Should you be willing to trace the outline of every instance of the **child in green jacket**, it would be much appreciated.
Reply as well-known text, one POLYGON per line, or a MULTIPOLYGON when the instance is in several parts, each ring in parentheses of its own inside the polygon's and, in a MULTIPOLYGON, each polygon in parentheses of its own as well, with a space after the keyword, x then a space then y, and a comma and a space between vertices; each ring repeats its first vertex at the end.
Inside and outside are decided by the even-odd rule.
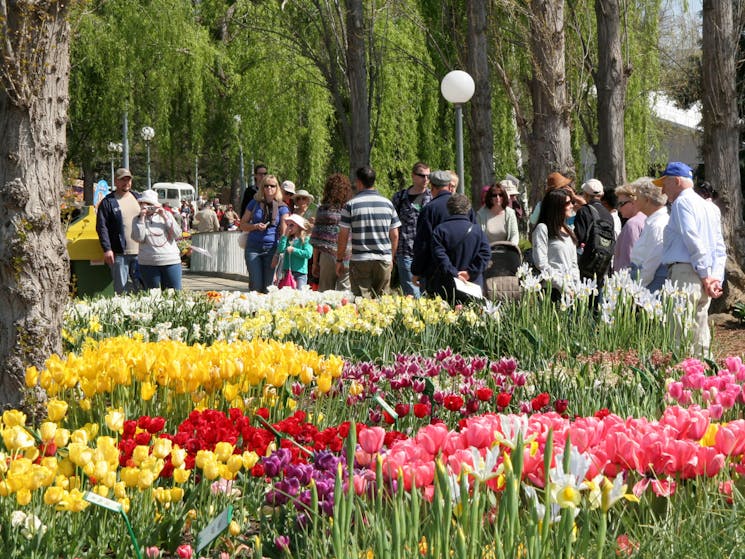
POLYGON ((308 222, 301 216, 294 214, 287 216, 285 221, 286 229, 285 234, 280 238, 277 249, 278 255, 283 255, 282 272, 289 270, 292 274, 295 280, 297 289, 300 289, 307 284, 308 262, 313 253, 313 248, 310 243, 310 239, 306 237, 309 226, 308 222))

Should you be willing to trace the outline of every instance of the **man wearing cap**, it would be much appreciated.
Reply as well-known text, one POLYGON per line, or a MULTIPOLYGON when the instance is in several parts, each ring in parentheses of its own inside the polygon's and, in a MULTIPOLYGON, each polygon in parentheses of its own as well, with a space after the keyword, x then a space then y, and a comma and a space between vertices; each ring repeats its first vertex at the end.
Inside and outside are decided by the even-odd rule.
MULTIPOLYGON (((435 269, 431 243, 434 230, 438 225, 451 216, 447 208, 447 203, 457 186, 456 177, 449 171, 438 170, 430 173, 430 183, 432 199, 421 211, 417 222, 416 234, 413 245, 413 256, 411 269, 413 282, 420 285, 420 289, 424 288, 429 295, 436 295, 428 289, 427 281, 437 270, 435 269)), ((477 224, 477 219, 472 207, 468 213, 468 218, 472 223, 477 224)))
POLYGON ((404 295, 410 295, 417 299, 421 295, 419 287, 413 283, 411 269, 414 250, 414 243, 419 215, 423 208, 432 198, 428 185, 430 172, 430 168, 423 162, 416 162, 412 170, 412 185, 395 193, 392 200, 394 206, 401 222, 398 249, 396 253, 396 261, 398 272, 399 282, 404 295))
MULTIPOLYGON (((662 176, 652 182, 660 187, 671 203, 670 217, 664 233, 662 264, 668 266, 668 279, 681 285, 690 286, 691 300, 695 307, 694 351, 708 353, 710 342, 710 332, 708 322, 708 311, 711 299, 721 297, 726 257, 726 251, 721 228, 721 221, 712 205, 701 199, 693 190, 693 174, 691 168, 680 162, 671 162, 667 166, 662 176)), ((676 320, 676 339, 682 334, 683 326, 676 320)))
POLYGON ((349 263, 349 273, 352 292, 358 296, 373 298, 388 293, 393 263, 397 248, 401 223, 391 202, 375 189, 375 172, 370 166, 364 166, 357 169, 355 185, 358 192, 342 209, 339 227, 336 264, 337 277, 343 277, 345 272, 344 263, 348 241, 351 237, 351 257, 349 263))
MULTIPOLYGON (((581 253, 579 260, 581 276, 589 279, 593 279, 586 270, 583 272, 582 260, 586 261, 592 256, 589 252, 592 244, 591 238, 594 234, 593 227, 597 222, 602 221, 608 224, 614 236, 615 228, 613 217, 601 202, 604 191, 602 183, 596 179, 591 179, 581 185, 582 196, 586 202, 577 212, 574 224, 574 230, 581 253)), ((604 270, 595 270, 593 274, 597 282, 598 289, 602 287, 605 276, 610 270, 610 261, 604 270)), ((612 254, 613 247, 609 247, 612 254)))
POLYGON ((104 261, 111 269, 115 293, 119 294, 129 291, 136 291, 138 282, 135 278, 139 245, 132 237, 132 221, 140 214, 140 207, 138 203, 139 193, 132 191, 132 174, 127 168, 118 168, 115 174, 115 190, 107 195, 100 203, 97 210, 96 229, 104 254, 104 261))

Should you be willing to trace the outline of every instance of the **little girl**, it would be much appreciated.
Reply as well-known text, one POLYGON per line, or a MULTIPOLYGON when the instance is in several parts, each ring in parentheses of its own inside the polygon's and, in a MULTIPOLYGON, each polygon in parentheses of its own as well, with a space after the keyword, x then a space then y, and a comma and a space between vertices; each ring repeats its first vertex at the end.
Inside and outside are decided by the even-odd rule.
POLYGON ((307 284, 308 262, 313 253, 313 248, 310 243, 310 239, 306 237, 309 224, 302 216, 291 214, 285 220, 285 233, 280 239, 278 245, 277 254, 284 255, 281 274, 290 269, 297 285, 297 289, 300 289, 307 284))

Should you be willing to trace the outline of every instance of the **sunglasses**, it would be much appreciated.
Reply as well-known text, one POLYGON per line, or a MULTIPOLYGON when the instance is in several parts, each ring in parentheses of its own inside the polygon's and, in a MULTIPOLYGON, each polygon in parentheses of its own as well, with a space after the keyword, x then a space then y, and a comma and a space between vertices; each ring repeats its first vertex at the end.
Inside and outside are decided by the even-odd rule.
POLYGON ((266 184, 262 186, 265 188, 278 188, 278 185, 274 184, 266 184))
POLYGON ((573 204, 572 200, 567 200, 564 205, 567 206, 573 205, 573 204))
POLYGON ((626 200, 624 201, 619 203, 618 207, 619 209, 632 202, 631 200, 626 200))
POLYGON ((413 174, 422 178, 429 178, 429 174, 419 173, 413 173, 413 174))

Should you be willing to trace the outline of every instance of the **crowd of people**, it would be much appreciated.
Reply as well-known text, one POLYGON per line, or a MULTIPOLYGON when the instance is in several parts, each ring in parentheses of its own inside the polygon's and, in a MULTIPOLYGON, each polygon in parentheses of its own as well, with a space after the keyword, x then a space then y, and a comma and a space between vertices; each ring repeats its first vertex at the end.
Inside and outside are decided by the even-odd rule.
POLYGON ((97 229, 117 293, 127 290, 132 268, 138 265, 143 286, 181 288, 180 264, 176 243, 183 230, 210 231, 239 230, 245 234, 244 252, 251 290, 266 292, 271 285, 310 286, 319 290, 351 290, 356 296, 375 297, 389 292, 394 268, 402 292, 413 297, 439 296, 454 303, 482 294, 495 299, 514 276, 522 256, 518 247, 521 235, 529 236, 532 246, 524 258, 548 280, 552 300, 559 301, 566 286, 583 278, 595 281, 599 291, 608 275, 627 269, 651 291, 658 291, 668 279, 688 286, 697 314, 696 344, 700 350, 708 348, 709 336, 706 316, 711 299, 721 296, 726 254, 721 229, 721 214, 712 200, 713 189, 705 182, 694 190, 692 169, 680 162, 670 162, 659 179, 644 177, 614 189, 605 189, 598 179, 589 179, 575 191, 574 180, 555 171, 547 177, 544 196, 528 219, 513 176, 481 190, 481 207, 474 211, 468 198, 456 193, 458 177, 453 171, 431 170, 427 164, 418 161, 411 170, 411 185, 395 193, 390 200, 376 189, 376 172, 367 165, 356 170, 352 181, 340 172, 327 177, 319 206, 311 193, 289 181, 282 182, 262 164, 254 168, 254 186, 246 190, 237 213, 230 204, 202 201, 197 212, 186 202, 178 210, 159 204, 155 192, 131 193, 131 174, 126 168, 116 171, 115 189, 98 207, 97 229))

